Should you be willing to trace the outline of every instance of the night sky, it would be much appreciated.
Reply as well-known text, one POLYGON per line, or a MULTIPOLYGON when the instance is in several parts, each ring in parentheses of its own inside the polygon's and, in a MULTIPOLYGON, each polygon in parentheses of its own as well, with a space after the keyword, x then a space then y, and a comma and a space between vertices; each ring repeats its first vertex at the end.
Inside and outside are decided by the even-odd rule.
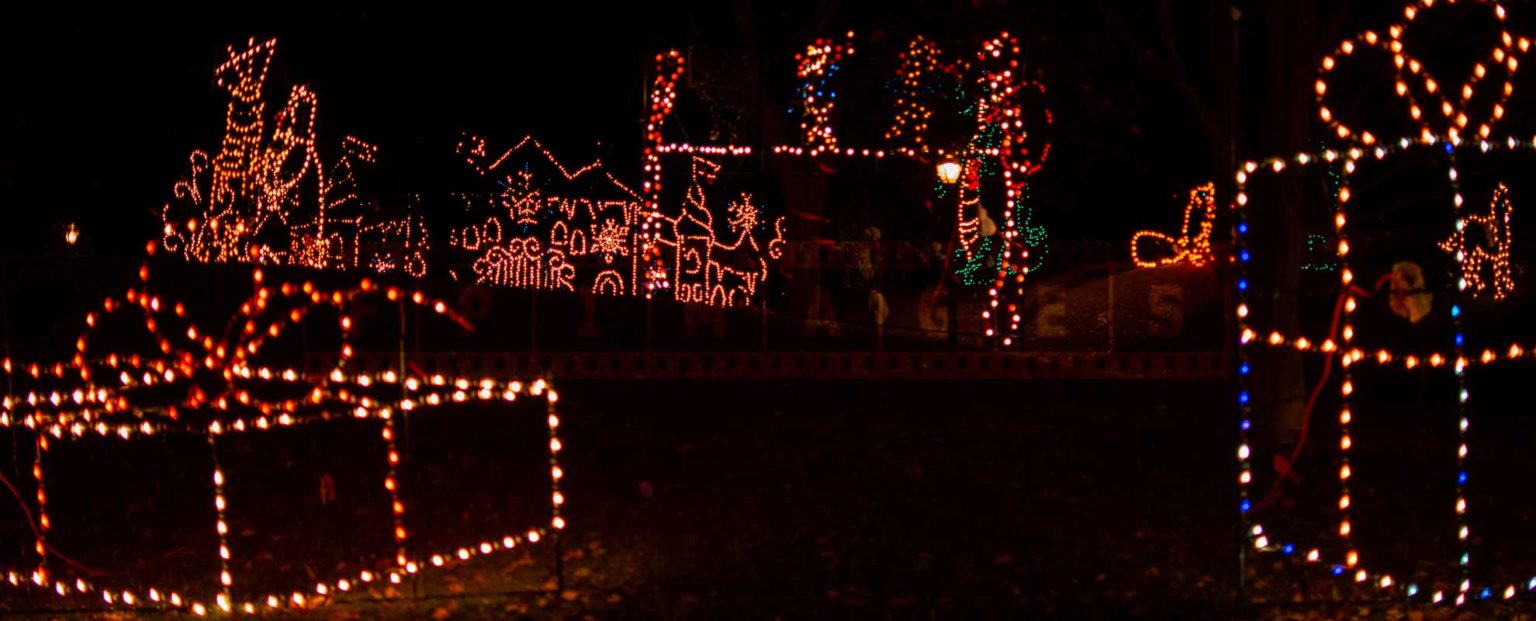
MULTIPOLYGON (((1046 208, 1055 230, 1076 237, 1118 237, 1133 224, 1103 230, 1101 221, 1073 216, 1089 209, 1138 210, 1118 203, 1172 198, 1186 186, 1211 175, 1198 141, 1184 137, 1194 120, 1177 108, 1186 95, 1135 70, 1135 48, 1113 45, 1114 28, 1140 29, 1147 21, 1127 12, 1108 22, 1115 9, 1090 3, 906 2, 765 3, 744 1, 599 9, 579 3, 543 3, 539 7, 463 8, 417 5, 407 8, 206 8, 180 12, 121 7, 83 13, 55 5, 33 6, 0 27, 0 69, 8 94, 0 104, 0 197, 9 225, 3 230, 9 253, 61 253, 61 226, 75 219, 84 234, 79 252, 129 255, 155 231, 158 211, 193 148, 214 148, 222 130, 223 94, 212 84, 211 69, 225 57, 224 45, 240 45, 249 37, 279 37, 279 48, 267 86, 269 111, 292 83, 308 84, 320 94, 320 138, 330 145, 348 133, 376 143, 401 191, 430 191, 440 181, 460 132, 473 131, 503 143, 531 133, 572 161, 597 154, 628 178, 637 179, 644 81, 649 55, 672 46, 727 53, 744 50, 743 32, 753 32, 762 61, 763 110, 782 110, 792 94, 793 52, 813 38, 857 28, 865 44, 856 60, 870 65, 849 70, 847 89, 882 89, 904 41, 920 31, 941 41, 949 54, 972 54, 977 41, 1005 26, 1019 34, 1034 73, 1048 84, 1057 118, 1057 179, 1038 188, 1057 202, 1046 208), (1076 182, 1114 176, 1125 198, 1075 191, 1076 182)), ((1188 39, 1192 80, 1203 81, 1205 7, 1173 7, 1180 35, 1188 39)), ((843 127, 879 128, 889 115, 880 109, 844 111, 843 127)))
MULTIPOLYGON (((924 33, 944 44, 947 54, 971 54, 977 42, 1005 27, 1020 36, 1029 71, 1051 89, 1053 160, 1032 185, 1045 223, 1063 240, 1123 240, 1130 231, 1163 222, 1186 188, 1227 175, 1207 130, 1220 124, 1224 93, 1234 93, 1236 135, 1216 141, 1249 158, 1275 139, 1266 126, 1278 96, 1264 2, 1239 3, 1238 89, 1221 89, 1214 70, 1228 56, 1211 25, 1226 7, 1204 2, 1010 2, 995 0, 871 2, 758 2, 741 0, 596 8, 579 2, 493 8, 444 6, 303 8, 245 4, 177 11, 122 6, 86 12, 52 3, 27 7, 0 25, 0 180, 6 254, 63 253, 62 226, 77 220, 84 237, 74 252, 130 257, 155 230, 158 213, 193 148, 213 149, 222 131, 223 95, 213 84, 210 70, 225 57, 224 45, 241 45, 249 37, 279 37, 279 48, 267 86, 268 110, 278 108, 289 85, 306 83, 319 93, 323 149, 349 134, 377 144, 396 193, 439 191, 457 171, 451 150, 461 132, 475 132, 503 145, 531 133, 568 161, 599 156, 624 179, 637 180, 648 56, 672 46, 725 57, 755 51, 762 64, 755 85, 760 102, 743 104, 759 114, 783 113, 793 93, 793 53, 814 38, 857 28, 861 48, 843 79, 848 92, 881 92, 891 78, 896 55, 913 34, 924 33)), ((1314 20, 1307 58, 1363 24, 1381 25, 1397 12, 1396 2, 1326 2, 1314 20)), ((852 135, 884 127, 889 110, 869 106, 839 111, 838 127, 852 135)), ((761 132, 744 140, 758 145, 790 142, 790 137, 761 132)))

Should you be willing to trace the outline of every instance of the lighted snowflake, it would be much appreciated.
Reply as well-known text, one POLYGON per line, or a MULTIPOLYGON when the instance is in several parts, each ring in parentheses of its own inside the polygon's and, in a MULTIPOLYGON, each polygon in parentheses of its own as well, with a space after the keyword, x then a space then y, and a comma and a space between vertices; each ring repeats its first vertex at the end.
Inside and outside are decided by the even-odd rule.
POLYGON ((619 222, 611 219, 603 221, 600 227, 594 232, 589 253, 602 255, 605 263, 612 263, 614 255, 629 256, 629 235, 627 229, 619 222))
POLYGON ((752 198, 750 194, 743 193, 739 200, 728 204, 728 222, 732 232, 740 234, 749 232, 759 224, 759 207, 752 203, 752 198))

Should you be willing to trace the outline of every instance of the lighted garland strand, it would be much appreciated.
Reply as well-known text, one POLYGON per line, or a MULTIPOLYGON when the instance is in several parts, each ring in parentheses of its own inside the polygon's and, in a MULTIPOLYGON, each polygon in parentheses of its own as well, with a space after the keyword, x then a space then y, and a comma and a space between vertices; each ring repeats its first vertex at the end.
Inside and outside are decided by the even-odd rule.
POLYGON ((1515 286, 1511 259, 1511 222, 1513 211, 1507 187, 1502 182, 1494 192, 1486 212, 1464 216, 1458 220, 1455 232, 1439 244, 1440 249, 1455 256, 1459 273, 1458 291, 1467 291, 1470 296, 1484 296, 1500 301, 1511 294, 1515 286), (1486 246, 1467 236, 1468 223, 1479 225, 1485 236, 1486 246))
MULTIPOLYGON (((1470 529, 1467 500, 1469 433, 1468 401, 1470 397, 1467 385, 1465 357, 1465 335, 1462 315, 1463 293, 1468 287, 1467 266, 1465 261, 1457 261, 1455 273, 1458 289, 1450 295, 1452 300, 1451 315, 1454 334, 1455 374, 1457 390, 1458 443, 1457 456, 1457 477, 1454 509, 1457 522, 1457 535, 1460 551, 1459 563, 1461 576, 1457 604, 1462 604, 1471 588, 1470 529)), ((1453 191, 1456 216, 1455 228, 1459 233, 1465 229, 1466 219, 1462 211, 1464 202, 1456 165, 1455 148, 1457 140, 1453 137, 1445 143, 1445 152, 1449 166, 1449 177, 1453 191)), ((1486 137, 1488 125, 1484 125, 1481 135, 1486 137)))
POLYGON ((1332 272, 1337 270, 1338 266, 1334 260, 1335 246, 1325 234, 1316 233, 1306 235, 1304 254, 1305 258, 1300 270, 1312 272, 1332 272))
MULTIPOLYGON (((954 273, 958 281, 965 286, 978 286, 996 281, 996 271, 1004 241, 999 235, 981 237, 969 253, 965 248, 954 248, 951 259, 955 262, 954 273)), ((1034 222, 1034 213, 1030 206, 1029 186, 1026 182, 1023 197, 1014 203, 1014 217, 1019 224, 1022 242, 1029 252, 1029 260, 1025 267, 1031 271, 1040 269, 1049 254, 1048 231, 1044 226, 1034 222)), ((1018 269, 1010 268, 1009 276, 1016 277, 1019 273, 1018 269)))

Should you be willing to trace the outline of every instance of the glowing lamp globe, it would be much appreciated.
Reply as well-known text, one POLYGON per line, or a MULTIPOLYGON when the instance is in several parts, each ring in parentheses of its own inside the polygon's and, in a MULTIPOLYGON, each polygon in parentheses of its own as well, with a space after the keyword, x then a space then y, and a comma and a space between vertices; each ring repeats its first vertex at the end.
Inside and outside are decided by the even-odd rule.
POLYGON ((947 184, 953 184, 958 181, 961 171, 961 166, 957 163, 953 161, 947 161, 937 165, 937 174, 942 183, 947 184))

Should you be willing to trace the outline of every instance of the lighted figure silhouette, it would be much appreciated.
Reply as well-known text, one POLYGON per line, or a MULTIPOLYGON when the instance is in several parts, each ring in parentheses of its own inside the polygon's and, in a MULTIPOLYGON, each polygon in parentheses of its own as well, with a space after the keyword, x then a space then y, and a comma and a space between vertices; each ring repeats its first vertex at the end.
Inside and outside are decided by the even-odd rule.
POLYGON ((1485 295, 1497 300, 1507 297, 1514 289, 1513 269, 1510 260, 1512 205, 1508 196, 1508 189, 1502 182, 1494 193, 1486 212, 1465 216, 1466 225, 1460 227, 1447 239, 1440 243, 1440 248, 1454 255, 1461 264, 1465 290, 1474 295, 1485 295))
POLYGON ((1210 182, 1191 190, 1184 210, 1182 223, 1177 235, 1173 236, 1154 231, 1140 231, 1134 234, 1130 244, 1133 261, 1140 267, 1153 267, 1183 263, 1194 266, 1203 266, 1213 261, 1210 240, 1215 214, 1214 185, 1210 182))
POLYGON ((253 37, 245 50, 237 52, 233 46, 227 47, 229 59, 215 69, 215 83, 228 91, 230 98, 227 108, 224 133, 219 153, 214 159, 211 205, 215 208, 236 206, 249 197, 253 178, 259 177, 264 163, 260 147, 265 123, 264 102, 261 97, 267 72, 275 49, 276 39, 270 39, 258 44, 253 37))

